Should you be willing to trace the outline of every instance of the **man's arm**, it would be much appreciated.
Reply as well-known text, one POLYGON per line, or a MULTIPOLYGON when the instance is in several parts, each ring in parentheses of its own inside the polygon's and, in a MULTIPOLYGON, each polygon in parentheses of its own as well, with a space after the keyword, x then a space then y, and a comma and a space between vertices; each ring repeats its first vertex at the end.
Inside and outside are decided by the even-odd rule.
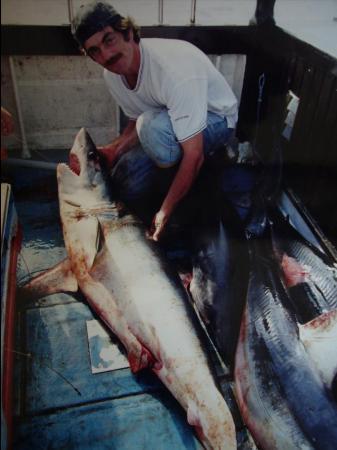
POLYGON ((202 133, 199 133, 185 142, 181 143, 183 155, 182 159, 175 177, 166 196, 160 209, 155 216, 153 222, 151 232, 151 238, 156 241, 159 239, 166 224, 173 211, 179 202, 188 192, 192 186, 204 161, 203 144, 203 137, 202 133))
POLYGON ((130 120, 120 136, 117 137, 112 143, 102 147, 99 147, 98 150, 104 158, 110 168, 116 163, 120 156, 128 151, 139 142, 139 141, 136 129, 136 121, 130 120))

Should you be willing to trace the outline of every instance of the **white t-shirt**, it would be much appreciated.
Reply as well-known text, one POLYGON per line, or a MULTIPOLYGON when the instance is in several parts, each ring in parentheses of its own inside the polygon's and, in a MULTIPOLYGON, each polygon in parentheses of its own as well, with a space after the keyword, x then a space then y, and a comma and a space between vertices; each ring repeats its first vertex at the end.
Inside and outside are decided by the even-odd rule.
POLYGON ((238 112, 236 99, 226 80, 214 66, 206 55, 195 46, 185 41, 169 39, 145 38, 140 40, 141 63, 137 83, 134 89, 130 89, 124 77, 104 69, 104 78, 110 92, 129 119, 135 120, 145 111, 167 108, 177 140, 182 143, 207 127, 207 110, 227 118, 228 127, 235 128, 238 112))

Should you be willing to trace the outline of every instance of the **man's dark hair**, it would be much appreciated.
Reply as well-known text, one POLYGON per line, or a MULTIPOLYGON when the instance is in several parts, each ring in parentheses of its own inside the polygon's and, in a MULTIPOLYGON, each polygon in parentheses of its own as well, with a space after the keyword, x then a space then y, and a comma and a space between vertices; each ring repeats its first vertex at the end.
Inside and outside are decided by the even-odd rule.
POLYGON ((87 5, 81 7, 73 21, 73 29, 74 27, 73 36, 82 48, 86 40, 90 38, 95 33, 103 30, 105 27, 110 26, 115 30, 122 33, 125 40, 129 40, 129 31, 132 30, 134 40, 137 44, 140 40, 140 29, 130 17, 125 18, 119 14, 113 6, 103 1, 94 1, 87 5))

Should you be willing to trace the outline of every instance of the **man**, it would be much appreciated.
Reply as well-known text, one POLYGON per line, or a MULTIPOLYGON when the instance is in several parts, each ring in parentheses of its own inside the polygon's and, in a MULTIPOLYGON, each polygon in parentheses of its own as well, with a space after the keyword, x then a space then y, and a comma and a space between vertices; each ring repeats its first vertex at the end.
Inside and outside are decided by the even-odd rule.
POLYGON ((237 117, 237 100, 225 79, 214 67, 208 57, 190 43, 169 39, 140 39, 139 30, 131 19, 121 17, 111 5, 103 2, 95 2, 81 9, 74 20, 74 37, 88 56, 97 63, 104 67, 104 78, 109 90, 129 120, 122 134, 110 144, 99 149, 118 179, 117 167, 127 161, 129 179, 125 182, 131 191, 139 181, 137 176, 146 172, 145 165, 153 164, 164 170, 171 167, 177 167, 172 181, 162 203, 153 220, 150 235, 155 240, 159 239, 168 220, 179 203, 190 190, 206 158, 219 147, 227 142, 235 128, 237 117), (140 143, 142 148, 141 152, 136 147, 140 143))

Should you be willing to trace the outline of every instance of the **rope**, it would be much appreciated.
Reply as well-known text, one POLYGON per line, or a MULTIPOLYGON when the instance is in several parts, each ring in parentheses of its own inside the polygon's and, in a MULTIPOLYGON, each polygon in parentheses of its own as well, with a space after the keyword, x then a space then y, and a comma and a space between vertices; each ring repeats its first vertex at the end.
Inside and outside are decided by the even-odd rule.
POLYGON ((256 112, 256 125, 255 134, 253 142, 253 147, 252 145, 254 156, 260 161, 262 160, 261 159, 256 149, 256 147, 258 136, 260 123, 261 109, 261 108, 263 97, 265 82, 266 77, 264 73, 263 73, 259 76, 258 83, 258 94, 256 112))

